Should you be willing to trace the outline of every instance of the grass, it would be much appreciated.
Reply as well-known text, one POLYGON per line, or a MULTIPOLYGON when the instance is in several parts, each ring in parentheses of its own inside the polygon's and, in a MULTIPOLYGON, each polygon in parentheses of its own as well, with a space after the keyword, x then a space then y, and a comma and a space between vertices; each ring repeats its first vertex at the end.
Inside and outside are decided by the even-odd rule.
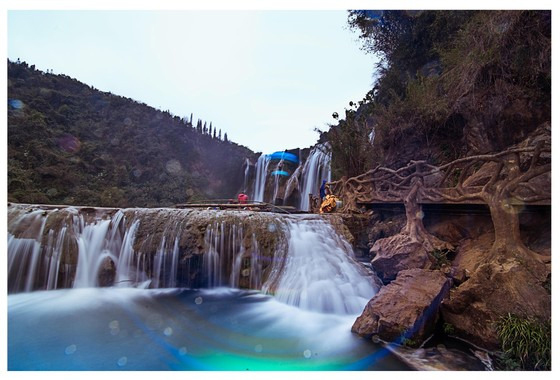
POLYGON ((506 370, 551 370, 551 328, 550 319, 547 323, 543 323, 532 318, 523 318, 508 312, 507 316, 503 316, 497 324, 497 331, 501 342, 503 355, 499 363, 502 368, 506 370))

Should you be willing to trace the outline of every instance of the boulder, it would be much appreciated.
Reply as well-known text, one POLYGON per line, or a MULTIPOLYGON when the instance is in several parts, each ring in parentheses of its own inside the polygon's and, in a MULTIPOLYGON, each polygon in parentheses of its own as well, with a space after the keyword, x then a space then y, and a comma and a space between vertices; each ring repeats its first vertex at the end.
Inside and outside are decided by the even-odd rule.
POLYGON ((500 345, 495 326, 501 317, 510 313, 525 317, 537 318, 545 323, 550 317, 551 311, 551 297, 544 285, 546 281, 546 271, 539 279, 535 276, 521 263, 513 258, 505 261, 495 260, 478 266, 468 279, 458 287, 450 292, 450 298, 444 301, 441 310, 444 321, 454 326, 454 334, 488 350, 498 349, 500 345))
POLYGON ((407 234, 398 234, 388 238, 380 239, 375 242, 369 253, 374 256, 371 265, 373 269, 384 283, 388 283, 396 278, 398 273, 403 270, 416 268, 421 269, 429 269, 433 266, 432 258, 420 242, 412 240, 407 234))
POLYGON ((362 314, 357 319, 352 327, 352 332, 364 337, 370 337, 375 335, 381 339, 389 342, 407 340, 406 344, 416 346, 423 342, 432 332, 437 321, 439 307, 442 301, 448 294, 451 282, 439 271, 416 269, 402 270, 395 280, 381 289, 376 296, 369 301, 362 314))

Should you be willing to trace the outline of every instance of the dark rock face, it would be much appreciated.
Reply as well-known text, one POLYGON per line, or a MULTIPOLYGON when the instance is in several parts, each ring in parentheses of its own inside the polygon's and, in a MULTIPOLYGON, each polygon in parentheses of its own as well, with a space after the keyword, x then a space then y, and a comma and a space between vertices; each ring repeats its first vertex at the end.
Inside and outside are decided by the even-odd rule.
POLYGON ((408 339, 407 344, 418 345, 430 335, 437 321, 439 307, 442 301, 448 294, 451 282, 439 271, 415 269, 401 271, 395 281, 384 287, 378 293, 366 306, 361 316, 357 318, 352 328, 353 332, 364 337, 376 335, 382 340, 389 341, 408 339))

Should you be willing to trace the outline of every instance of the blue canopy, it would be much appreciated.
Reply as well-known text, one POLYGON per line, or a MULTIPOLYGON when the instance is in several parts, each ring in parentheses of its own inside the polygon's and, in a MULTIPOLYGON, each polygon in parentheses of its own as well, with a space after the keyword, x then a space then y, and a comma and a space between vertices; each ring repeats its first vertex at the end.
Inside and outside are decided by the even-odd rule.
POLYGON ((274 153, 270 155, 270 159, 273 160, 283 160, 292 162, 296 164, 299 164, 299 158, 295 155, 291 153, 278 151, 280 152, 274 152, 274 153))
POLYGON ((285 176, 289 176, 289 173, 285 171, 275 171, 271 172, 271 175, 278 175, 285 176))

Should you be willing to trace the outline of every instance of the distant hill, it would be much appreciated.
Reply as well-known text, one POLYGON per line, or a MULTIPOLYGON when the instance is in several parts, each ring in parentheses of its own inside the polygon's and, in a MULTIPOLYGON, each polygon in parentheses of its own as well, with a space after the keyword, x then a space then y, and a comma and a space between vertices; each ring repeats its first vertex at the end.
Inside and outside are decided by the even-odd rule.
POLYGON ((251 150, 227 140, 225 133, 213 131, 200 121, 193 126, 192 117, 188 120, 123 97, 100 91, 67 76, 44 73, 25 63, 8 62, 8 200, 13 202, 130 207, 168 206, 178 203, 209 198, 232 198, 243 185, 242 167, 246 158, 255 156, 251 150))

